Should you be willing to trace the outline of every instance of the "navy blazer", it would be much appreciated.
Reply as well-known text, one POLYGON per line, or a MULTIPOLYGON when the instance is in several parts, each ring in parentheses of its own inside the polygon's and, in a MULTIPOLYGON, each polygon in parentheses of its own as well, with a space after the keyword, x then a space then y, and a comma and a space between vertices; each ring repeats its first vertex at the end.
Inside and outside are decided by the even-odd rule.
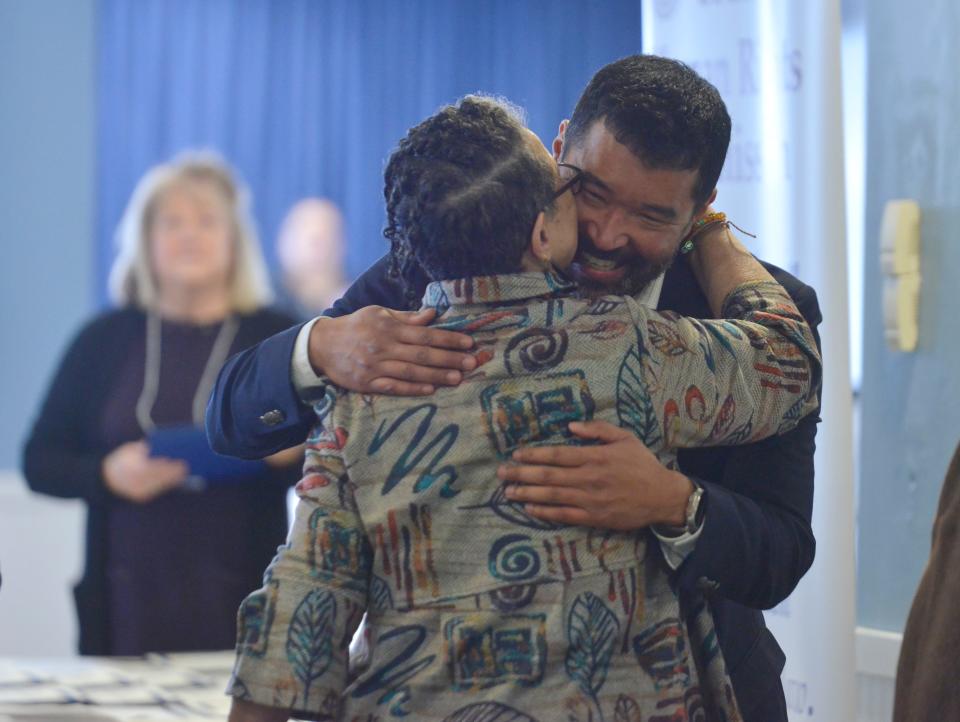
MULTIPOLYGON (((814 471, 813 460, 818 414, 811 414, 787 434, 747 446, 679 450, 680 468, 703 485, 707 492, 707 508, 703 530, 695 549, 676 573, 680 590, 705 594, 714 615, 719 642, 746 722, 787 722, 780 675, 786 658, 765 624, 760 610, 771 608, 787 597, 812 564, 816 547, 811 527, 814 471)), ((303 442, 315 419, 312 409, 301 402, 290 379, 290 364, 299 325, 233 357, 221 371, 207 410, 207 431, 212 447, 222 453, 254 459, 303 442)), ((326 315, 340 316, 369 305, 401 308, 404 297, 402 288, 388 274, 387 256, 368 269, 326 315)), ((686 261, 682 257, 666 274, 658 308, 693 317, 711 317, 709 306, 686 261)), ((810 324, 819 343, 817 328, 822 318, 814 290, 779 268, 763 264, 786 289, 810 324)))

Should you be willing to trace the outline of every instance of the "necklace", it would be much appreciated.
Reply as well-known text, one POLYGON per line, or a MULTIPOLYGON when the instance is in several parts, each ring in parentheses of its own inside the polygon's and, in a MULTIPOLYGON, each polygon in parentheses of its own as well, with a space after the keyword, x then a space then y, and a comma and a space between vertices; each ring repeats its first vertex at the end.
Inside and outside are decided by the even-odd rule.
MULTIPOLYGON (((158 314, 152 311, 147 313, 144 382, 143 387, 135 407, 137 420, 144 433, 148 433, 156 427, 151 414, 156 401, 159 385, 161 358, 162 322, 158 314)), ((207 399, 212 388, 216 376, 226 359, 239 327, 239 320, 232 313, 222 324, 215 340, 192 401, 192 419, 195 426, 202 426, 207 399)))

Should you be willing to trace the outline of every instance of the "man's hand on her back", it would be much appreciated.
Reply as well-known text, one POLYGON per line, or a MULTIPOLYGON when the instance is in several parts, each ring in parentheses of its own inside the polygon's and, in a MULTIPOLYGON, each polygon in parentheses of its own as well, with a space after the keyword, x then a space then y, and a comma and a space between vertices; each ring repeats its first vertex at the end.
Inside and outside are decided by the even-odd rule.
POLYGON ((656 524, 678 526, 684 523, 687 500, 694 486, 688 478, 663 466, 632 432, 602 421, 570 423, 569 428, 577 437, 599 443, 587 446, 543 446, 518 449, 512 456, 512 462, 499 467, 498 478, 511 484, 506 489, 507 499, 523 503, 528 514, 547 521, 617 530, 633 530, 656 524))
POLYGON ((402 396, 414 396, 432 394, 437 386, 457 386, 462 379, 462 372, 474 369, 477 361, 467 351, 473 347, 473 339, 468 335, 427 327, 436 314, 432 309, 415 312, 402 312, 371 305, 340 318, 320 318, 311 329, 308 347, 309 360, 315 371, 326 376, 338 386, 360 393, 379 393, 402 396))

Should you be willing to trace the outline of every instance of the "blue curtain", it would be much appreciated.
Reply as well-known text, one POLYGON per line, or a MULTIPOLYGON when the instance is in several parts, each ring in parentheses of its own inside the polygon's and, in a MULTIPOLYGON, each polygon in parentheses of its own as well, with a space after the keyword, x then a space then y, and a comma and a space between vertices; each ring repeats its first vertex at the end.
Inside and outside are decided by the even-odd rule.
POLYGON ((285 211, 299 198, 310 195, 328 196, 342 207, 348 221, 348 271, 356 276, 388 248, 383 238, 382 168, 392 148, 409 127, 462 94, 478 91, 501 94, 527 109, 529 125, 548 145, 592 74, 605 63, 640 50, 640 0, 100 0, 98 7, 97 237, 101 295, 114 253, 113 233, 133 186, 146 169, 185 148, 215 148, 237 167, 253 191, 255 212, 268 261, 274 264, 273 241, 285 211))

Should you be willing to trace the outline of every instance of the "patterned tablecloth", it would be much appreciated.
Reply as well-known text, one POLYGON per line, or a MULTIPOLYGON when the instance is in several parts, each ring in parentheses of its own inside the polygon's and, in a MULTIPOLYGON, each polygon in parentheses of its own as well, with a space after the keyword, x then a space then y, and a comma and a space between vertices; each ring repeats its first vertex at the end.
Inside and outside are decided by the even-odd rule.
POLYGON ((0 722, 56 722, 72 720, 91 722, 147 722, 226 719, 230 704, 225 689, 234 660, 234 651, 162 655, 150 655, 144 658, 75 658, 53 659, 0 658, 0 722))

